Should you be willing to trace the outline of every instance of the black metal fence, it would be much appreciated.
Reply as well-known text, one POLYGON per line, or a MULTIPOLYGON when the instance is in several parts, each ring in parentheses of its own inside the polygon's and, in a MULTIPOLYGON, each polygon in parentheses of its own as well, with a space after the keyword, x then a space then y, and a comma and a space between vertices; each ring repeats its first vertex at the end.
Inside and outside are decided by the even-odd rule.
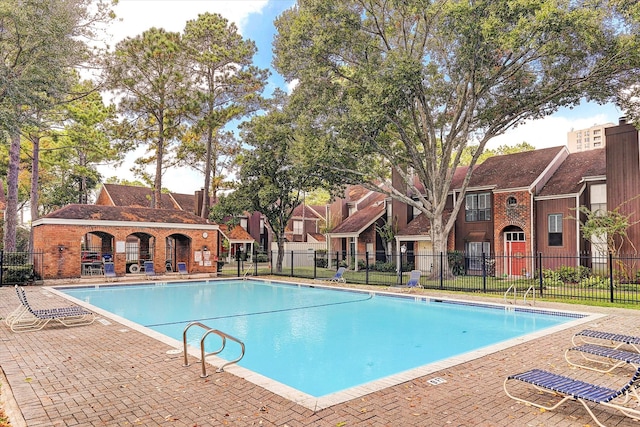
POLYGON ((34 253, 28 252, 16 252, 0 251, 0 285, 30 284, 34 283, 42 279, 44 254, 41 252, 34 253))
POLYGON ((230 276, 263 275, 274 275, 323 280, 332 278, 339 266, 347 267, 344 277, 348 283, 387 286, 404 286, 411 270, 421 270, 421 284, 424 288, 444 290, 501 294, 510 299, 536 296, 540 297, 582 301, 596 301, 635 304, 640 303, 640 255, 631 255, 591 254, 587 253, 570 255, 524 254, 470 254, 457 251, 446 253, 418 253, 408 252, 403 254, 361 253, 347 256, 344 252, 329 253, 325 251, 285 252, 281 268, 277 268, 277 252, 252 254, 251 261, 238 260, 222 267, 221 274, 230 276))

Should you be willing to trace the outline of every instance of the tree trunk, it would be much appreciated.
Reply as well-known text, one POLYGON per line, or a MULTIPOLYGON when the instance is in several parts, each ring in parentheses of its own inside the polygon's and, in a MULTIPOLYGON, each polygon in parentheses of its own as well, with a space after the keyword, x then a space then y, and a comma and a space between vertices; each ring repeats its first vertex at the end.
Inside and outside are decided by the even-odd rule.
POLYGON ((207 131, 206 152, 205 163, 204 178, 205 176, 202 209, 199 215, 203 218, 208 218, 210 207, 210 199, 209 195, 211 183, 211 163, 212 155, 213 135, 213 131, 209 125, 207 131))
POLYGON ((448 238, 442 223, 442 216, 439 215, 431 220, 431 235, 433 247, 433 256, 438 257, 433 264, 433 268, 431 273, 430 278, 438 281, 441 276, 445 280, 452 280, 454 277, 450 270, 448 260, 447 242, 448 238), (440 254, 444 254, 441 257, 440 254))
POLYGON ((277 274, 282 272, 282 268, 284 255, 284 238, 282 233, 279 233, 277 237, 277 245, 278 249, 277 253, 276 270, 277 274))
POLYGON ((154 186, 153 191, 152 202, 151 207, 157 209, 161 208, 161 200, 162 178, 162 171, 164 148, 164 134, 163 117, 161 114, 159 122, 159 136, 156 149, 156 168, 154 180, 154 186))
POLYGON ((11 139, 9 155, 9 161, 7 177, 7 203, 5 215, 5 224, 4 247, 4 251, 16 251, 16 245, 17 216, 18 194, 18 182, 20 155, 20 143, 21 137, 19 129, 14 129, 11 133, 10 137, 11 139))
MULTIPOLYGON (((40 137, 36 135, 32 140, 33 147, 32 166, 32 170, 30 192, 30 203, 31 221, 36 221, 39 217, 39 210, 38 212, 39 200, 38 184, 39 178, 39 163, 40 137)), ((29 246, 29 252, 34 252, 33 233, 30 233, 29 246)))

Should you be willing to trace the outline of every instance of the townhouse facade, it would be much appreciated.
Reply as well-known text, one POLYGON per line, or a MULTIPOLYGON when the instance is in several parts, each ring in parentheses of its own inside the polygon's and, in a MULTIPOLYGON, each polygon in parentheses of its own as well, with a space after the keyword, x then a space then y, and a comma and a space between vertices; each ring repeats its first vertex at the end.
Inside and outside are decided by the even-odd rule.
MULTIPOLYGON (((604 128, 606 143, 603 148, 571 153, 566 145, 513 154, 492 157, 475 167, 465 193, 461 193, 461 184, 467 168, 459 168, 455 173, 445 215, 449 215, 455 201, 464 198, 448 240, 448 250, 464 252, 466 274, 481 274, 483 256, 495 257, 495 274, 511 276, 530 276, 535 269, 533 254, 545 254, 543 268, 584 265, 593 269, 606 262, 606 256, 598 239, 588 240, 583 237, 579 208, 583 206, 593 211, 617 210, 629 218, 628 240, 622 244, 621 253, 635 254, 640 245, 640 157, 638 130, 622 118, 618 125, 604 128)), ((346 258, 352 254, 392 253, 394 259, 412 262, 415 268, 428 272, 433 259, 423 255, 432 254, 429 222, 419 210, 375 192, 366 192, 363 188, 351 187, 343 198, 333 203, 330 208, 341 221, 328 233, 332 250, 341 252, 346 258), (390 244, 383 242, 379 234, 380 227, 389 222, 394 226, 394 241, 390 244)), ((395 188, 401 185, 398 177, 393 175, 392 180, 395 188)), ((371 261, 380 259, 378 254, 371 261)), ((419 182, 414 185, 420 190, 419 182)))

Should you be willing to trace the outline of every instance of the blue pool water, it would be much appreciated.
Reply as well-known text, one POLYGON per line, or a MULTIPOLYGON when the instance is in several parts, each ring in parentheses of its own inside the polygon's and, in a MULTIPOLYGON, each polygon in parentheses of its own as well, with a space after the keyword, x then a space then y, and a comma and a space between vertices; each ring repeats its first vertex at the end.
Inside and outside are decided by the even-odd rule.
MULTIPOLYGON (((569 317, 442 302, 435 300, 391 297, 382 295, 251 280, 241 281, 220 281, 96 287, 59 289, 64 293, 181 341, 184 328, 189 323, 196 320, 240 339, 246 346, 246 353, 239 365, 297 389, 312 396, 319 397, 437 361, 573 320, 569 317)), ((218 356, 228 360, 236 358, 240 349, 229 341, 226 350, 218 356)), ((198 347, 203 330, 191 327, 188 337, 189 344, 198 347)), ((207 340, 209 352, 219 349, 220 339, 211 335, 207 340)))

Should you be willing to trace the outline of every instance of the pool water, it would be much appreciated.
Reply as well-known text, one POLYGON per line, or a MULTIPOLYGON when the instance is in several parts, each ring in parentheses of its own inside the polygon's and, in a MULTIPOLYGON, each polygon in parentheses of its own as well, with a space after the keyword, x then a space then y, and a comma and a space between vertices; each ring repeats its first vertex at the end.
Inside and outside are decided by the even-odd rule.
MULTIPOLYGON (((573 318, 539 312, 456 304, 425 298, 402 298, 362 292, 330 289, 254 280, 218 281, 140 285, 118 285, 87 288, 59 289, 64 293, 181 341, 185 326, 192 321, 198 321, 240 339, 246 346, 246 353, 239 365, 315 397, 319 397, 534 332, 573 320, 573 318)), ((219 356, 227 360, 236 359, 240 350, 236 344, 227 340, 227 348, 219 356)), ((198 348, 203 329, 191 328, 188 335, 188 343, 198 348)), ((218 336, 208 336, 206 352, 217 350, 221 344, 218 336)))

